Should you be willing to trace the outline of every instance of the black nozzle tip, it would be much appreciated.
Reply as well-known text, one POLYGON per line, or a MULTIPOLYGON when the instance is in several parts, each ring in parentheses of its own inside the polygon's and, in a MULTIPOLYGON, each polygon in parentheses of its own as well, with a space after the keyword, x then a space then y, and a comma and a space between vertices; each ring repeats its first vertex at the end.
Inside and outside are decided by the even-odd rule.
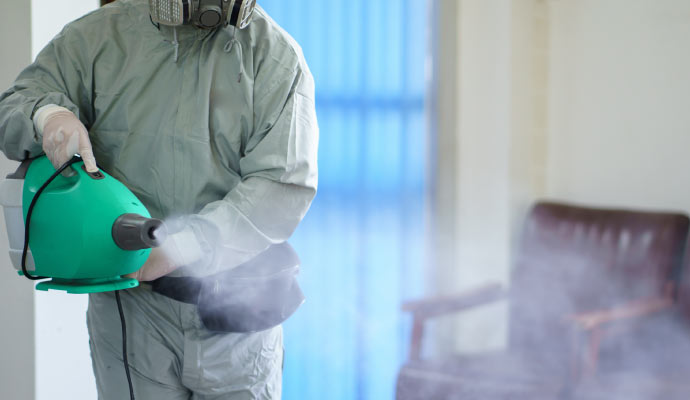
POLYGON ((151 218, 147 218, 137 214, 122 214, 114 223, 112 229, 112 236, 117 246, 124 250, 137 250, 158 247, 161 245, 167 236, 165 228, 161 220, 151 218))

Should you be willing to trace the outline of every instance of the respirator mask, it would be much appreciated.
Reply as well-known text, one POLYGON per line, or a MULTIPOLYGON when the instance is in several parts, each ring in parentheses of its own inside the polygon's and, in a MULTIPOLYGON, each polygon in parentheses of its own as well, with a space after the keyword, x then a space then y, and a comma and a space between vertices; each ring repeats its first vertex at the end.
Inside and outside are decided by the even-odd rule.
POLYGON ((229 24, 239 29, 245 28, 250 22, 257 0, 149 0, 150 13, 152 22, 170 26, 179 26, 185 24, 190 24, 203 29, 211 29, 229 24))

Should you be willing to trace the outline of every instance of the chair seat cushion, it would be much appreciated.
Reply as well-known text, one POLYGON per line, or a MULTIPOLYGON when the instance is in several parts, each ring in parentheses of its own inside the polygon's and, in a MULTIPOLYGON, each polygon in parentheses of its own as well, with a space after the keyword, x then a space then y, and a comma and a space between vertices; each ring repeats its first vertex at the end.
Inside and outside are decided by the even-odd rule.
POLYGON ((571 399, 576 400, 685 400, 690 399, 690 381, 677 379, 677 377, 669 377, 660 375, 633 373, 609 373, 598 375, 594 378, 582 381, 576 388, 571 399))
POLYGON ((598 373, 599 375, 614 374, 623 371, 641 376, 659 376, 682 381, 687 380, 690 372, 690 325, 677 314, 673 313, 651 316, 628 330, 626 335, 620 335, 602 343, 598 373))
POLYGON ((516 400, 521 399, 537 400, 542 399, 555 399, 564 387, 567 376, 566 365, 549 360, 539 360, 515 353, 505 352, 495 352, 476 355, 460 356, 439 360, 410 362, 401 369, 398 380, 398 400, 429 399, 449 400, 456 399, 481 399, 485 400, 504 399, 516 400))

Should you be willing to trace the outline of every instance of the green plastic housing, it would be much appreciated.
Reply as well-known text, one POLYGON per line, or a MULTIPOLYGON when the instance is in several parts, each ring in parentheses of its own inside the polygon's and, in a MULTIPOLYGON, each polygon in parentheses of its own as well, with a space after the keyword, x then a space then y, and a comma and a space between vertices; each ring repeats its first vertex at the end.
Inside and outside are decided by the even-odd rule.
MULTIPOLYGON (((31 274, 53 278, 38 284, 36 290, 56 289, 74 293, 91 293, 125 289, 139 286, 135 279, 120 277, 138 270, 146 261, 150 253, 150 249, 131 251, 123 250, 116 245, 112 235, 113 222, 122 214, 133 213, 149 218, 150 214, 136 196, 120 182, 102 171, 102 179, 95 179, 82 168, 83 162, 77 162, 72 167, 76 174, 70 177, 59 176, 44 190, 34 206, 31 220, 29 245, 33 255, 36 268, 31 274)), ((33 161, 28 169, 23 188, 22 206, 25 221, 30 204, 37 191, 56 170, 45 156, 33 161)))

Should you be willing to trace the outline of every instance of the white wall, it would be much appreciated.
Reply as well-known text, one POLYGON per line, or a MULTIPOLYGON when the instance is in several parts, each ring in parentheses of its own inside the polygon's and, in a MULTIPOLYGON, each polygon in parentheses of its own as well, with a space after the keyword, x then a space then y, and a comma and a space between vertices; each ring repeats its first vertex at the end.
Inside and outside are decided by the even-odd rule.
MULTIPOLYGON (((457 81, 456 92, 457 101, 454 112, 439 116, 439 135, 455 135, 454 148, 440 148, 444 158, 455 158, 456 180, 450 184, 456 189, 454 209, 455 223, 454 252, 443 252, 455 258, 440 273, 437 290, 442 293, 456 293, 492 280, 508 285, 511 255, 518 229, 531 202, 545 192, 546 144, 546 84, 544 75, 547 52, 547 15, 544 2, 537 0, 459 0, 456 12, 457 36, 454 78, 439 77, 440 91, 446 91, 445 81, 457 81)), ((482 351, 504 345, 506 334, 506 303, 498 304, 463 313, 440 324, 440 347, 465 352, 482 351)))
MULTIPOLYGON (((490 280, 506 281, 510 243, 509 232, 505 228, 510 222, 510 169, 511 147, 510 129, 511 117, 510 81, 511 31, 511 15, 510 0, 461 0, 459 12, 460 45, 459 58, 459 131, 457 147, 458 157, 458 212, 455 219, 458 230, 457 257, 458 269, 454 280, 460 289, 470 288, 490 280)), ((456 347, 462 350, 479 350, 496 345, 501 342, 503 331, 495 322, 502 320, 503 310, 493 307, 463 314, 457 321, 457 329, 464 333, 456 338, 456 347)))
MULTIPOLYGON (((19 278, 10 263, 8 244, 4 219, 0 212, 0 304, 0 322, 3 326, 0 330, 0 399, 33 399, 35 378, 34 363, 34 304, 32 284, 19 278)), ((16 77, 23 67, 30 62, 31 34, 30 3, 25 1, 4 2, 0 16, 0 70, 0 91, 4 91, 16 77)), ((0 153, 0 180, 16 168, 17 163, 9 161, 0 153)))
POLYGON ((551 15, 549 133, 548 192, 550 196, 591 204, 620 205, 632 207, 690 210, 690 3, 686 0, 571 0, 551 2, 551 15))

